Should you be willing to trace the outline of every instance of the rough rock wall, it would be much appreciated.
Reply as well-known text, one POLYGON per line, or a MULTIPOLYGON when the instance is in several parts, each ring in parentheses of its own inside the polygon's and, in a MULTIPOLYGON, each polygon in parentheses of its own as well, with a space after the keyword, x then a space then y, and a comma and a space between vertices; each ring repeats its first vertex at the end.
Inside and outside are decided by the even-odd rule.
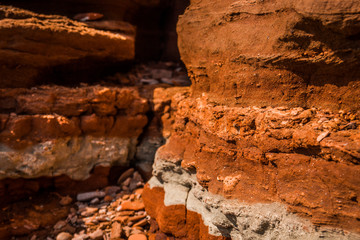
POLYGON ((54 178, 54 186, 66 186, 70 179, 78 181, 83 180, 90 182, 97 178, 97 183, 89 184, 95 188, 105 184, 111 166, 128 167, 135 154, 138 139, 148 121, 146 114, 149 108, 147 99, 142 98, 137 87, 121 87, 87 86, 90 81, 98 77, 97 73, 105 71, 108 65, 121 64, 134 58, 134 32, 127 34, 97 30, 86 25, 61 16, 38 14, 25 10, 7 6, 0 6, 0 77, 1 81, 0 92, 0 193, 1 199, 0 204, 26 192, 36 192, 42 186, 52 184, 50 178, 54 178), (54 84, 72 85, 77 87, 66 87, 54 84), (95 177, 89 178, 91 172, 95 177))
POLYGON ((210 97, 218 102, 234 105, 247 106, 279 106, 322 107, 330 109, 359 110, 359 85, 360 69, 359 64, 360 28, 359 21, 360 3, 356 1, 327 0, 315 1, 309 0, 297 1, 281 0, 283 1, 267 0, 264 1, 192 1, 191 6, 181 18, 178 25, 179 39, 179 46, 181 57, 193 79, 194 94, 199 95, 203 92, 211 93, 210 97))
POLYGON ((136 88, 109 88, 97 86, 93 87, 85 87, 73 89, 59 86, 52 87, 42 87, 35 89, 1 89, 1 109, 3 113, 0 118, 2 124, 0 134, 1 149, 0 156, 2 163, 0 174, 0 179, 9 177, 14 178, 36 178, 42 176, 57 176, 65 174, 76 180, 83 180, 89 177, 90 170, 97 165, 109 166, 114 165, 120 165, 127 166, 134 155, 138 136, 142 133, 143 129, 147 122, 146 113, 148 109, 147 100, 140 97, 136 88))
POLYGON ((148 211, 157 221, 161 231, 179 238, 194 239, 208 239, 201 226, 194 224, 195 230, 189 233, 187 214, 198 214, 212 236, 240 239, 356 239, 360 238, 359 172, 360 146, 359 114, 360 102, 359 60, 360 6, 358 1, 235 1, 193 1, 178 23, 180 53, 192 79, 192 87, 188 93, 174 95, 172 105, 174 120, 170 137, 165 145, 157 151, 153 175, 144 196, 148 211), (155 211, 151 196, 156 196, 165 203, 155 211), (165 214, 171 208, 177 217, 165 214))
POLYGON ((163 144, 163 137, 160 130, 161 124, 161 116, 168 111, 171 94, 154 94, 154 88, 161 86, 164 91, 173 85, 189 85, 184 69, 178 63, 168 62, 135 65, 127 73, 118 68, 116 73, 106 71, 108 66, 114 64, 121 66, 127 65, 129 59, 134 59, 134 41, 135 27, 125 23, 118 28, 105 31, 95 29, 104 22, 94 21, 88 24, 76 22, 61 16, 37 14, 26 10, 1 5, 0 33, 5 33, 0 41, 0 61, 3 65, 0 70, 0 160, 0 205, 17 200, 44 189, 53 189, 68 194, 100 188, 116 180, 121 171, 136 163, 143 174, 151 174, 151 167, 156 148, 163 144), (101 77, 95 72, 105 73, 107 77, 101 77))

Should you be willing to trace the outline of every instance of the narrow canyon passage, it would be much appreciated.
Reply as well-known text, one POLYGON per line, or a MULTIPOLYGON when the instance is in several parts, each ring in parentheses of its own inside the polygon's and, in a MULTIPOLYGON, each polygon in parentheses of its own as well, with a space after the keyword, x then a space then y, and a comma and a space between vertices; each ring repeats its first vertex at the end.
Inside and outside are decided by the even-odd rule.
POLYGON ((170 0, 108 0, 104 1, 82 0, 26 1, 2 1, 0 8, 0 156, 0 239, 106 239, 194 239, 360 239, 360 37, 360 4, 358 0, 254 1, 211 0, 192 1, 170 0))

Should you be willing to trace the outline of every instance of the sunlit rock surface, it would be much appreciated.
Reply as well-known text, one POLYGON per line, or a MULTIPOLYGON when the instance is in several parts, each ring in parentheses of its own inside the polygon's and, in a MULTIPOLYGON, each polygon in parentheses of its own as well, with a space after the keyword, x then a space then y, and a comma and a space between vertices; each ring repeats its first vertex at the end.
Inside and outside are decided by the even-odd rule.
POLYGON ((34 89, 1 89, 1 112, 11 112, 1 114, 0 151, 1 166, 0 171, 0 178, 15 177, 33 178, 44 176, 58 176, 64 174, 76 180, 83 180, 89 177, 90 170, 97 165, 108 166, 128 166, 130 160, 134 158, 138 138, 147 123, 148 101, 139 96, 137 88, 111 88, 98 86, 74 88, 70 88, 58 86, 45 86, 34 89))
POLYGON ((315 239, 323 237, 331 239, 358 239, 360 231, 359 178, 360 140, 359 122, 360 71, 359 60, 360 6, 358 1, 252 1, 194 1, 179 19, 178 28, 180 53, 193 83, 188 94, 177 94, 173 95, 174 123, 165 145, 157 151, 152 179, 144 194, 147 211, 157 220, 161 231, 179 237, 207 238, 207 233, 217 238, 250 239, 315 239), (187 215, 190 211, 202 216, 193 227, 196 235, 187 236, 187 215), (165 204, 158 207, 151 203, 151 196, 155 196, 165 204), (170 208, 174 215, 165 214, 170 208), (202 223, 208 228, 205 232, 202 223))
POLYGON ((0 43, 0 62, 1 66, 0 71, 2 87, 29 87, 47 82, 54 82, 65 83, 70 82, 75 83, 85 79, 93 79, 97 76, 101 75, 101 71, 113 65, 123 61, 133 59, 135 54, 134 43, 134 33, 128 35, 98 30, 88 27, 86 24, 71 20, 65 17, 54 15, 47 15, 37 14, 29 11, 2 5, 0 8, 0 32, 1 36, 0 43))

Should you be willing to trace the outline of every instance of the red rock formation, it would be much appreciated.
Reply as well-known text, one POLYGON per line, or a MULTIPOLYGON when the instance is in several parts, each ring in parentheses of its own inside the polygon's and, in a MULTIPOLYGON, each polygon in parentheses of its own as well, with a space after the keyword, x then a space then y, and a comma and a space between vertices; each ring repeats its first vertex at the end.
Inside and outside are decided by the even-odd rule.
MULTIPOLYGON (((131 87, 122 85, 141 85, 141 76, 152 77, 151 68, 147 68, 141 73, 134 69, 134 75, 117 73, 113 78, 95 80, 114 81, 106 83, 107 87, 96 85, 89 86, 92 80, 98 76, 94 71, 104 72, 103 66, 130 60, 134 57, 134 42, 135 28, 124 22, 114 27, 115 22, 98 22, 86 25, 57 15, 43 15, 11 7, 0 6, 0 31, 4 32, 3 44, 0 44, 0 52, 7 53, 0 60, 4 65, 0 73, 4 83, 0 89, 0 157, 2 164, 0 171, 0 196, 9 196, 1 204, 44 188, 41 184, 41 178, 55 178, 45 181, 60 191, 65 186, 74 187, 87 185, 92 189, 105 185, 108 180, 110 167, 122 167, 129 166, 129 162, 134 159, 139 137, 147 126, 149 106, 148 100, 140 95, 152 98, 153 88, 144 86, 131 87), (88 25, 113 31, 109 32, 99 31, 89 27, 88 25), (108 170, 98 174, 96 170, 101 166, 108 170), (9 193, 13 186, 20 186, 15 188, 14 194, 9 193), (40 85, 46 82, 54 85, 40 85), (33 188, 29 187, 31 183, 35 184, 33 188), (15 88, 21 86, 30 88, 15 88), (21 66, 16 67, 15 62, 21 66), (114 83, 118 84, 115 88, 114 83)), ((175 72, 176 64, 158 64, 158 69, 182 80, 181 71, 175 72), (163 67, 172 68, 172 70, 161 70, 163 67)), ((159 97, 157 104, 162 106, 155 113, 153 128, 160 125, 159 120, 164 107, 159 97)), ((160 3, 155 2, 139 3, 149 7, 160 3)), ((157 73, 157 83, 161 82, 162 75, 157 73)), ((156 129, 155 134, 161 135, 160 131, 156 129)), ((169 101, 170 95, 163 101, 169 101)), ((148 132, 150 138, 152 133, 148 132)))
POLYGON ((4 6, 0 6, 0 31, 1 35, 0 46, 0 63, 2 66, 0 72, 2 79, 2 87, 29 87, 47 82, 52 78, 53 83, 56 77, 60 83, 69 82, 78 82, 84 79, 92 79, 100 74, 106 67, 103 63, 106 59, 107 65, 116 64, 121 61, 133 59, 135 54, 134 45, 134 35, 129 35, 117 34, 93 29, 86 26, 85 24, 77 22, 61 16, 36 14, 32 12, 11 7, 4 6), (64 69, 67 69, 64 74, 64 69))
MULTIPOLYGON (((147 189, 144 194, 155 194, 153 188, 160 187, 165 191, 164 204, 174 212, 190 210, 199 213, 212 235, 231 237, 235 239, 268 238, 284 239, 291 238, 310 238, 357 239, 360 232, 359 178, 360 138, 360 108, 359 35, 360 29, 358 24, 360 4, 356 1, 256 1, 220 1, 193 1, 178 23, 179 45, 181 56, 188 70, 193 83, 189 94, 174 95, 173 101, 176 111, 170 137, 165 145, 158 150, 154 166, 154 176, 150 182, 151 189, 147 189), (320 230, 324 225, 329 230, 320 230)), ((158 221, 160 230, 167 233, 178 234, 176 230, 169 230, 163 223, 184 218, 169 217, 155 211, 149 202, 145 208, 158 221)))
POLYGON ((208 96, 220 103, 241 106, 280 106, 323 107, 331 109, 344 109, 357 111, 360 107, 360 86, 358 81, 360 77, 359 55, 359 15, 360 5, 358 1, 325 0, 317 1, 310 0, 298 1, 283 0, 279 1, 272 0, 264 1, 240 1, 192 1, 191 6, 180 19, 178 24, 179 42, 179 47, 182 59, 186 65, 193 81, 193 93, 199 96, 204 91, 212 94, 208 96))
MULTIPOLYGON (((120 20, 136 18, 139 12, 146 11, 152 13, 170 6, 160 6, 160 1, 126 1, 89 2, 93 5, 101 5, 104 10, 104 22, 80 23, 61 16, 39 14, 9 6, 0 6, 0 30, 2 37, 0 41, 1 66, 0 73, 3 85, 0 90, 0 139, 1 149, 0 154, 5 163, 0 173, 0 178, 11 177, 34 177, 60 175, 65 173, 78 180, 87 178, 89 170, 97 164, 105 165, 110 164, 126 165, 135 154, 137 141, 147 122, 148 103, 146 99, 139 97, 138 88, 99 87, 85 87, 80 82, 90 82, 95 78, 99 82, 98 74, 108 67, 134 58, 134 44, 135 27, 120 20), (61 85, 76 85, 76 88, 57 86, 44 86, 43 83, 55 83, 61 85), (88 169, 76 176, 72 174, 79 167, 88 169), (88 26, 113 31, 107 32, 94 29, 88 26), (58 168, 60 163, 60 172, 50 170, 58 168), (30 89, 12 87, 35 87, 30 89), (82 158, 86 163, 76 162, 82 158)), ((71 6, 71 8, 58 9, 68 15, 72 11, 79 11, 86 1, 70 2, 63 1, 64 6, 71 6)), ((41 12, 52 11, 47 4, 41 5, 38 0, 30 5, 41 12)), ((19 1, 13 3, 19 5, 28 5, 19 1)))
POLYGON ((0 94, 2 127, 0 133, 0 142, 3 149, 0 154, 4 162, 0 174, 0 178, 15 177, 35 178, 42 176, 54 176, 65 174, 77 180, 83 180, 88 177, 89 172, 95 165, 127 165, 129 160, 134 156, 137 139, 147 122, 146 112, 148 111, 148 104, 146 99, 140 97, 137 88, 112 88, 97 86, 72 88, 57 86, 44 86, 39 88, 29 89, 1 89, 0 94))
MULTIPOLYGON (((143 198, 145 203, 150 211, 148 214, 154 217, 157 221, 158 226, 161 230, 164 233, 172 235, 180 239, 187 239, 191 240, 204 239, 212 240, 223 239, 228 239, 224 237, 219 237, 213 236, 208 233, 208 227, 202 222, 201 215, 195 212, 187 210, 184 205, 178 205, 166 206, 163 204, 164 198, 164 188, 155 187, 151 189, 149 185, 145 185, 143 198)), ((155 238, 156 240, 156 233, 155 238)))

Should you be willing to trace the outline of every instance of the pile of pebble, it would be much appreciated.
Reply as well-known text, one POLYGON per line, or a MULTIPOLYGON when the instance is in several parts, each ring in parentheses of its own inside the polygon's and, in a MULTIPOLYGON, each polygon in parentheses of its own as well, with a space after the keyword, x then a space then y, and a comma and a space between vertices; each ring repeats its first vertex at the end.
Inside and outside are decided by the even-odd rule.
MULTIPOLYGON (((76 198, 75 207, 71 208, 67 219, 57 222, 54 227, 53 236, 46 239, 49 240, 54 239, 59 240, 84 240, 93 239, 98 240, 102 239, 106 240, 115 239, 146 240, 149 227, 149 220, 150 218, 144 210, 144 205, 141 197, 143 189, 144 182, 140 174, 132 168, 122 174, 118 180, 118 186, 108 186, 101 190, 91 192, 79 193, 76 198)), ((65 205, 71 204, 73 201, 72 197, 66 196, 60 198, 60 204, 65 205)))

